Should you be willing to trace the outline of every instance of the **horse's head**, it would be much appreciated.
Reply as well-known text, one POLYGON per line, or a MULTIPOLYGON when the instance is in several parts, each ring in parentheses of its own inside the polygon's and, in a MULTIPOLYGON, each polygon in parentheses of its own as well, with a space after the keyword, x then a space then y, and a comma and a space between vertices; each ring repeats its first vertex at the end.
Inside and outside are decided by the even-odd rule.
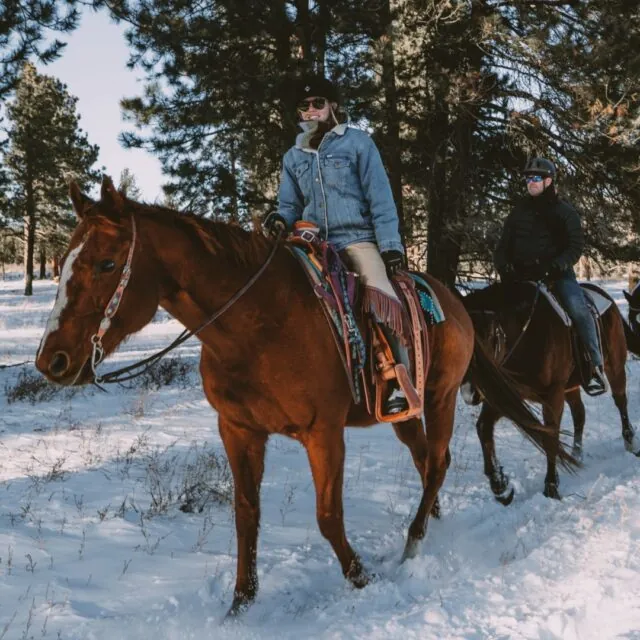
POLYGON ((625 297, 628 303, 628 317, 629 323, 634 333, 640 335, 640 283, 638 283, 631 292, 623 291, 625 297))
POLYGON ((37 368, 52 381, 65 385, 86 383, 93 379, 91 357, 96 358, 96 342, 105 355, 111 352, 129 335, 139 330, 152 319, 159 303, 158 279, 152 277, 154 268, 153 258, 149 251, 141 251, 140 229, 136 229, 132 211, 133 204, 118 192, 109 178, 105 177, 102 184, 100 201, 95 202, 83 194, 75 182, 70 184, 70 197, 79 220, 62 261, 62 267, 56 300, 39 347, 36 362, 37 368), (127 265, 131 268, 127 283, 127 265))

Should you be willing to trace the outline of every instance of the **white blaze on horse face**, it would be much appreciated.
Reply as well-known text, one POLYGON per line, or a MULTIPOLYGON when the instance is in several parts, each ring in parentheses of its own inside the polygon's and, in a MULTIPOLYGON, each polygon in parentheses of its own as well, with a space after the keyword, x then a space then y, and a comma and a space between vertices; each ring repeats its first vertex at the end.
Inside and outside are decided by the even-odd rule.
POLYGON ((40 356, 48 336, 59 328, 60 318, 68 302, 68 295, 67 288, 70 280, 73 274, 74 263, 84 247, 86 241, 86 237, 78 246, 69 253, 64 263, 63 269, 60 278, 54 306, 48 318, 47 325, 38 350, 38 357, 40 356))

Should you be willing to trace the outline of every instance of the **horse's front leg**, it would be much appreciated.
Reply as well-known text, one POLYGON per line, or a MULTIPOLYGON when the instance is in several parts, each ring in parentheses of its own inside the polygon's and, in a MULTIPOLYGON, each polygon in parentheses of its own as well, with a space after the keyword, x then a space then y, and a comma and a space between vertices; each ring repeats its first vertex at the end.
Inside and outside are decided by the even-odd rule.
POLYGON ((457 388, 454 389, 431 393, 425 405, 426 438, 427 444, 427 459, 422 498, 414 519, 410 525, 402 561, 416 556, 420 543, 425 537, 428 524, 428 517, 434 506, 440 489, 443 483, 450 460, 449 445, 453 429, 457 388))
MULTIPOLYGON (((425 431, 421 420, 417 418, 406 421, 392 424, 399 440, 409 448, 414 464, 420 476, 423 489, 425 488, 427 477, 427 441, 425 431)), ((431 517, 440 518, 440 505, 437 495, 431 513, 431 517)), ((447 468, 450 463, 451 457, 447 450, 447 468)))
POLYGON ((344 525, 342 495, 345 452, 342 427, 337 425, 333 427, 326 427, 315 424, 302 440, 308 455, 316 492, 316 508, 318 525, 322 534, 330 543, 340 562, 344 576, 358 589, 367 585, 369 578, 359 558, 347 541, 344 525))
POLYGON ((559 447, 559 434, 565 399, 565 391, 563 386, 557 386, 545 395, 545 402, 543 405, 543 417, 545 425, 553 429, 552 442, 547 455, 547 473, 545 479, 545 484, 544 493, 545 497, 556 499, 561 499, 559 488, 559 478, 556 467, 557 452, 559 447))
POLYGON ((228 615, 235 616, 247 608, 255 599, 258 588, 258 581, 256 563, 257 541, 260 518, 260 488, 264 466, 265 447, 267 438, 267 434, 248 430, 219 416, 219 428, 234 479, 235 517, 237 540, 237 566, 236 583, 233 602, 228 615))
POLYGON ((566 400, 570 408, 574 429, 572 456, 582 462, 583 454, 583 433, 585 421, 585 409, 581 395, 579 387, 566 392, 566 400))
POLYGON ((481 445, 484 463, 484 472, 489 480, 491 489, 497 501, 506 506, 512 502, 515 491, 512 484, 500 465, 496 454, 494 437, 495 425, 500 416, 487 402, 484 402, 476 425, 477 432, 481 445))

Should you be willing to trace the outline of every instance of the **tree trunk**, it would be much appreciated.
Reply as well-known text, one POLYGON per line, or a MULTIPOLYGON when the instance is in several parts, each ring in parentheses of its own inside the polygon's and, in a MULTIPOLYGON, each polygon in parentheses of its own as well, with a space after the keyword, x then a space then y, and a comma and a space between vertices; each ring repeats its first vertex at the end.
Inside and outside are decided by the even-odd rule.
MULTIPOLYGON (((479 111, 486 89, 482 73, 483 67, 484 51, 477 43, 481 41, 482 21, 488 10, 482 2, 472 0, 470 13, 466 18, 449 26, 449 38, 443 39, 442 64, 437 66, 432 81, 434 88, 434 98, 433 103, 436 114, 431 131, 431 142, 442 151, 436 152, 434 161, 444 166, 440 169, 436 165, 430 187, 428 238, 428 271, 450 287, 454 287, 467 221, 470 215, 470 204, 472 197, 469 191, 474 164, 474 135, 479 117, 479 111), (455 57, 450 54, 453 47, 459 52, 455 57)), ((434 70, 430 67, 426 72, 433 74, 434 70)))
POLYGON ((59 278, 60 275, 59 270, 59 255, 56 253, 54 253, 53 258, 53 278, 59 278))
POLYGON ((631 292, 634 290, 640 280, 640 273, 637 271, 635 263, 629 263, 627 276, 628 282, 628 291, 631 292))
POLYGON ((309 0, 295 0, 296 12, 296 33, 299 45, 297 53, 297 57, 305 62, 309 71, 313 62, 313 57, 312 44, 313 40, 312 33, 312 26, 310 18, 309 5, 309 0))
POLYGON ((27 168, 26 191, 26 210, 24 220, 24 274, 25 288, 24 295, 29 296, 33 294, 33 276, 36 229, 36 209, 33 179, 31 173, 33 168, 27 151, 27 168))
POLYGON ((592 277, 591 268, 591 262, 588 256, 583 255, 580 259, 579 264, 579 275, 580 279, 590 281, 592 277))
POLYGON ((239 219, 238 182, 238 175, 236 163, 237 164, 235 143, 232 139, 230 150, 230 157, 231 173, 233 184, 233 194, 231 200, 231 215, 230 217, 232 222, 237 223, 239 219))
POLYGON ((382 83, 385 100, 384 123, 384 136, 382 151, 387 166, 392 191, 398 214, 402 239, 405 246, 408 233, 404 216, 402 186, 402 173, 400 127, 397 99, 394 44, 393 22, 389 0, 385 0, 381 12, 381 19, 386 28, 380 39, 382 50, 382 83))
POLYGON ((44 247, 41 246, 39 254, 39 279, 43 280, 46 279, 46 253, 44 247))
POLYGON ((24 271, 25 275, 24 278, 25 286, 24 295, 29 296, 33 294, 34 253, 35 247, 35 215, 33 211, 29 212, 29 195, 27 198, 27 214, 24 219, 24 271))
POLYGON ((447 75, 442 67, 429 68, 428 73, 433 76, 429 81, 432 85, 432 112, 430 116, 430 130, 427 138, 431 147, 428 151, 427 160, 432 169, 427 194, 427 270, 430 274, 444 282, 448 271, 446 267, 447 261, 446 256, 448 252, 445 243, 445 219, 447 214, 446 199, 447 176, 446 165, 446 151, 449 134, 449 116, 446 98, 448 90, 448 82, 447 75))

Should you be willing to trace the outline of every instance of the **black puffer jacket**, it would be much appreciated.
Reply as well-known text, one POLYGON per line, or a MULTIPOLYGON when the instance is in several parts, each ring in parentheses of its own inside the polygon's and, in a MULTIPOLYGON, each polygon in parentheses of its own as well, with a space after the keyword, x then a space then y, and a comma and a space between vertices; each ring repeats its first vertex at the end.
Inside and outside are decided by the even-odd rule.
POLYGON ((584 237, 580 216, 570 203, 557 197, 555 190, 551 187, 538 197, 527 196, 517 204, 507 219, 497 248, 494 255, 494 262, 498 272, 503 272, 507 264, 512 264, 517 274, 526 273, 531 267, 538 266, 546 270, 567 271, 579 260, 584 248, 584 237))

